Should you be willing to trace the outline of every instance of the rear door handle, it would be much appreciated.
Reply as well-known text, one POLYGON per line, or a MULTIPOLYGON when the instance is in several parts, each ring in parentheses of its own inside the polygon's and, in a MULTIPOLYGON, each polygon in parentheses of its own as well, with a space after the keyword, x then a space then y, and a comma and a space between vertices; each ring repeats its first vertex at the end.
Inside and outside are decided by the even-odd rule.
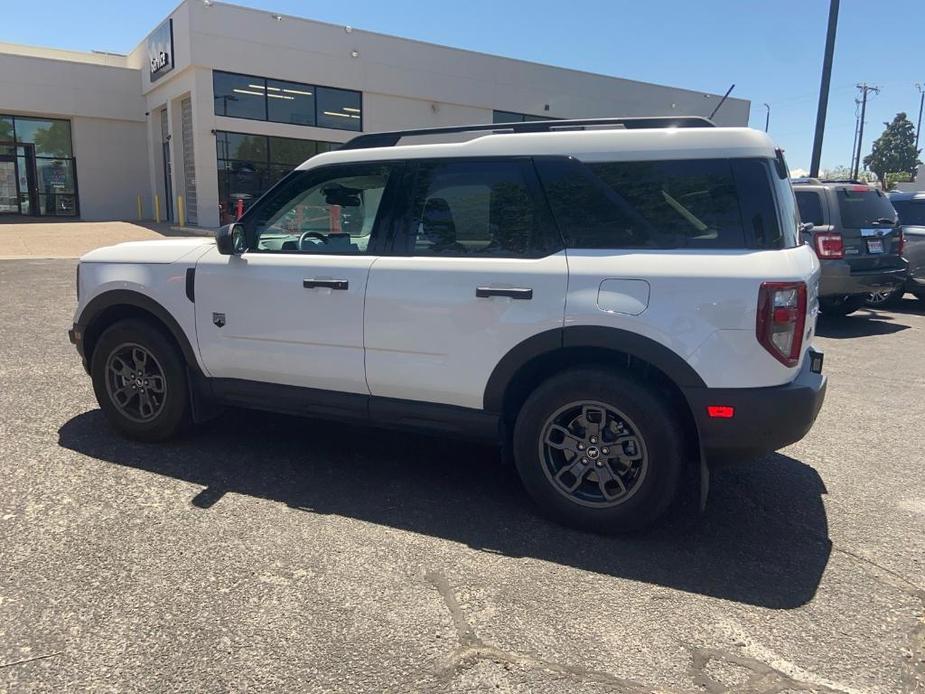
POLYGON ((303 288, 307 289, 322 288, 328 288, 334 290, 348 290, 349 283, 348 280, 340 279, 320 279, 308 278, 303 280, 303 288))
POLYGON ((532 288, 513 288, 491 287, 476 287, 476 298, 488 298, 494 296, 506 297, 518 300, 530 300, 533 296, 533 292, 532 288))

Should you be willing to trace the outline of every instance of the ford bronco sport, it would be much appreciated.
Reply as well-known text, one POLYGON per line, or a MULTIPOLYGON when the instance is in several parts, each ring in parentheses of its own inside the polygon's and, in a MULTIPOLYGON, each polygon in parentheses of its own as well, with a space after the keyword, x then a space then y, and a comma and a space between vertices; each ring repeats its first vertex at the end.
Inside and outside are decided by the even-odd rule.
POLYGON ((798 213, 782 155, 764 133, 744 128, 716 128, 706 119, 690 117, 518 123, 360 135, 337 151, 312 157, 272 188, 235 223, 217 231, 216 240, 182 239, 122 244, 90 252, 78 264, 78 305, 70 336, 83 359, 102 409, 116 430, 148 442, 169 438, 223 404, 384 426, 432 430, 502 442, 511 451, 523 483, 540 508, 566 523, 603 532, 640 528, 660 516, 676 494, 688 464, 699 466, 702 481, 714 460, 751 458, 795 442, 810 430, 825 395, 822 355, 813 350, 820 263, 810 247, 800 242, 798 213))

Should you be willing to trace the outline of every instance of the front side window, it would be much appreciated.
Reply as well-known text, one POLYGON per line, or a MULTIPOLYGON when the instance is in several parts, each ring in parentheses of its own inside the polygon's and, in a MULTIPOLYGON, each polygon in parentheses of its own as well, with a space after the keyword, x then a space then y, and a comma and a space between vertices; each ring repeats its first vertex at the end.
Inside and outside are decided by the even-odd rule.
POLYGON ((738 193, 731 161, 718 160, 701 160, 614 162, 563 165, 560 161, 538 161, 537 165, 553 212, 571 247, 592 249, 705 247, 722 248, 742 248, 746 246, 738 193))
POLYGON ((536 203, 528 187, 526 163, 521 161, 448 161, 420 164, 415 180, 408 251, 415 255, 463 257, 504 257, 535 256, 538 251, 538 217, 536 203))
POLYGON ((389 164, 363 164, 294 172, 266 195, 245 221, 253 240, 250 246, 257 251, 355 255, 369 252, 377 217, 386 188, 395 167, 389 164))

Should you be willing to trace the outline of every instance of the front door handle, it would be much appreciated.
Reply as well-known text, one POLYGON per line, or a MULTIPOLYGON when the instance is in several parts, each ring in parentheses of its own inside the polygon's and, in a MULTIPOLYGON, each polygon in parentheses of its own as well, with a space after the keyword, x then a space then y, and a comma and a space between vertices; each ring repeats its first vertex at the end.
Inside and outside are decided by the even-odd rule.
POLYGON ((488 298, 494 296, 506 297, 518 300, 530 300, 533 296, 533 292, 532 288, 514 288, 492 287, 476 287, 476 298, 488 298))
POLYGON ((334 290, 348 290, 349 284, 348 280, 340 279, 320 279, 308 278, 303 280, 303 288, 307 289, 322 288, 326 288, 334 290))

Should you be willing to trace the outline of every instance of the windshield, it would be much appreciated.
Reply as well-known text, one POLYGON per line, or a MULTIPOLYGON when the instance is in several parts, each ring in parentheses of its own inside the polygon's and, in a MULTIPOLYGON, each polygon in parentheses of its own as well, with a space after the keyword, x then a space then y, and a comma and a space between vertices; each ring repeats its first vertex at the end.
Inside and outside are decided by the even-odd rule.
POLYGON ((893 205, 898 213, 901 224, 909 226, 925 226, 925 200, 919 201, 905 200, 903 201, 893 201, 893 205))
POLYGON ((859 228, 875 224, 880 220, 880 224, 894 224, 897 218, 895 210, 887 197, 880 191, 865 187, 857 189, 851 188, 838 189, 836 193, 840 209, 842 225, 847 228, 859 228))

